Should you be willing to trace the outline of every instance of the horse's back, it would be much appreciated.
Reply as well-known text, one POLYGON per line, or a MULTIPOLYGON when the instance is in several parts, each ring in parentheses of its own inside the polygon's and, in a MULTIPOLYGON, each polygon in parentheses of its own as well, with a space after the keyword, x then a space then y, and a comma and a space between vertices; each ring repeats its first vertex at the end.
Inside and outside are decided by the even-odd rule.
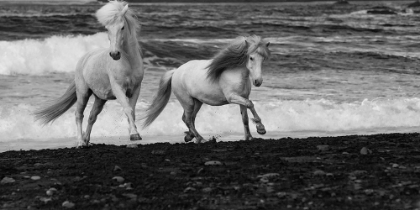
POLYGON ((211 82, 207 77, 207 68, 211 60, 193 60, 184 64, 178 68, 175 72, 173 76, 172 83, 173 91, 177 97, 181 97, 185 95, 197 99, 202 102, 210 105, 217 106, 222 105, 227 103, 226 99, 221 88, 217 82, 211 82))

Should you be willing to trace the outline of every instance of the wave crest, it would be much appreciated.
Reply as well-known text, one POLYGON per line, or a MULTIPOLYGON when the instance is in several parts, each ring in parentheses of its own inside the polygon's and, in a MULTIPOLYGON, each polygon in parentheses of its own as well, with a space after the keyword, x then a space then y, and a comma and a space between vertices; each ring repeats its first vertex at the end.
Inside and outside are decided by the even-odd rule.
POLYGON ((87 36, 82 35, 74 36, 55 36, 42 40, 34 40, 30 39, 15 41, 0 41, 0 48, 0 74, 5 75, 27 74, 32 75, 36 75, 53 72, 73 72, 78 61, 84 54, 92 50, 108 47, 108 39, 106 33, 99 33, 87 36))
MULTIPOLYGON (((276 101, 266 102, 258 101, 254 103, 257 111, 266 127, 268 133, 273 132, 302 132, 309 131, 332 132, 351 133, 358 130, 366 131, 387 128, 396 132, 401 128, 420 128, 420 98, 401 98, 392 99, 365 100, 361 102, 350 102, 340 103, 323 99, 319 100, 291 101, 276 101)), ((44 127, 35 122, 31 113, 37 108, 31 105, 22 104, 12 107, 0 107, 0 141, 9 141, 21 139, 35 139, 41 141, 52 139, 74 137, 76 133, 73 111, 67 112, 53 124, 44 127)), ((243 127, 239 108, 236 104, 218 107, 203 106, 197 116, 196 125, 198 131, 204 135, 238 134, 242 136, 243 127)), ((108 103, 104 110, 99 116, 92 133, 92 137, 128 136, 126 119, 121 107, 113 101, 108 103)), ((183 110, 178 102, 172 101, 151 126, 139 132, 143 135, 149 136, 172 135, 180 135, 187 129, 181 119, 183 110)), ((148 105, 141 101, 137 106, 137 113, 141 113, 148 105)), ((251 132, 257 137, 255 128, 251 123, 251 132)), ((85 112, 85 121, 88 116, 89 107, 85 112)), ((137 122, 139 129, 142 122, 137 122)))

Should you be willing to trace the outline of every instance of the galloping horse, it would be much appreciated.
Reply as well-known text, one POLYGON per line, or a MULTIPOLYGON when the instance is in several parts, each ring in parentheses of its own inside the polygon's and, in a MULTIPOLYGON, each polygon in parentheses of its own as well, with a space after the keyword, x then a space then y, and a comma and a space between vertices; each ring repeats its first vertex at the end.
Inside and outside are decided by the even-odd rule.
POLYGON ((139 23, 133 12, 129 9, 127 3, 120 1, 110 1, 96 12, 96 16, 98 20, 108 31, 108 37, 110 41, 110 49, 101 49, 87 53, 78 62, 75 73, 75 79, 67 90, 64 95, 45 108, 35 111, 36 118, 42 120, 43 124, 47 124, 54 121, 76 103, 76 119, 78 146, 88 146, 93 125, 107 100, 111 100, 116 99, 121 104, 129 122, 129 128, 130 140, 141 140, 135 124, 135 106, 139 95, 144 73, 140 47, 137 38, 137 33, 140 27, 139 23), (86 132, 83 134, 82 127, 83 113, 89 99, 93 93, 95 100, 88 121, 86 132))
POLYGON ((177 69, 166 72, 161 79, 159 89, 157 94, 141 119, 145 119, 144 123, 144 127, 149 126, 159 115, 163 110, 168 102, 172 90, 184 109, 182 119, 189 129, 186 133, 185 141, 189 142, 195 137, 198 144, 204 139, 195 128, 195 118, 203 103, 215 106, 219 106, 227 104, 239 104, 244 126, 245 134, 245 140, 253 139, 249 127, 247 108, 252 112, 258 133, 265 134, 266 130, 254 108, 253 102, 248 99, 251 91, 251 83, 258 87, 262 84, 262 62, 270 56, 269 43, 262 40, 260 36, 255 36, 239 37, 232 42, 228 47, 222 50, 211 60, 196 60, 190 61, 184 64, 177 69))

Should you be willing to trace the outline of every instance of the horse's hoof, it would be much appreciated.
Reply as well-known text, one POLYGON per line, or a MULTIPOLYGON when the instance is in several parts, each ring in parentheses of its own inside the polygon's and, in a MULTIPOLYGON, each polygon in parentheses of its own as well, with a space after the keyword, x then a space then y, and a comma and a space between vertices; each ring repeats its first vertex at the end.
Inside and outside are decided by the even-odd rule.
POLYGON ((130 136, 130 140, 133 141, 142 140, 141 136, 139 135, 141 134, 131 134, 130 136))
POLYGON ((267 134, 266 133, 265 126, 264 125, 260 123, 261 124, 257 124, 256 129, 257 127, 257 132, 261 135, 267 134))
MULTIPOLYGON (((202 138, 199 137, 198 139, 197 137, 195 143, 197 144, 201 144, 203 142, 204 138, 200 137, 202 138)), ((203 143, 209 142, 207 141, 203 143)))
POLYGON ((184 137, 184 141, 187 142, 189 142, 193 140, 194 138, 194 136, 192 135, 187 135, 184 137))
POLYGON ((245 137, 245 139, 246 141, 251 140, 253 140, 253 137, 252 136, 249 136, 245 137))
POLYGON ((186 134, 184 138, 185 143, 186 142, 189 142, 195 138, 195 135, 189 131, 185 131, 184 133, 186 134))
POLYGON ((257 132, 261 135, 262 135, 266 134, 266 130, 264 129, 257 129, 257 132))
POLYGON ((92 145, 87 142, 79 142, 76 147, 77 148, 87 148, 92 145))

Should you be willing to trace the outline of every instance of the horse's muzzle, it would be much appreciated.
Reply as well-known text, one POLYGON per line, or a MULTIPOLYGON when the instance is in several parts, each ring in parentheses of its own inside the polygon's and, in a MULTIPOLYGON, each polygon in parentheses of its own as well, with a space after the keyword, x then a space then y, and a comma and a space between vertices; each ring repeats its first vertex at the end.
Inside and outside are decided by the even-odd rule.
POLYGON ((264 80, 260 79, 256 79, 258 80, 254 80, 254 84, 257 88, 258 87, 262 85, 262 81, 264 80))
POLYGON ((110 52, 109 55, 115 60, 119 60, 121 58, 121 54, 118 50, 117 52, 110 52))

